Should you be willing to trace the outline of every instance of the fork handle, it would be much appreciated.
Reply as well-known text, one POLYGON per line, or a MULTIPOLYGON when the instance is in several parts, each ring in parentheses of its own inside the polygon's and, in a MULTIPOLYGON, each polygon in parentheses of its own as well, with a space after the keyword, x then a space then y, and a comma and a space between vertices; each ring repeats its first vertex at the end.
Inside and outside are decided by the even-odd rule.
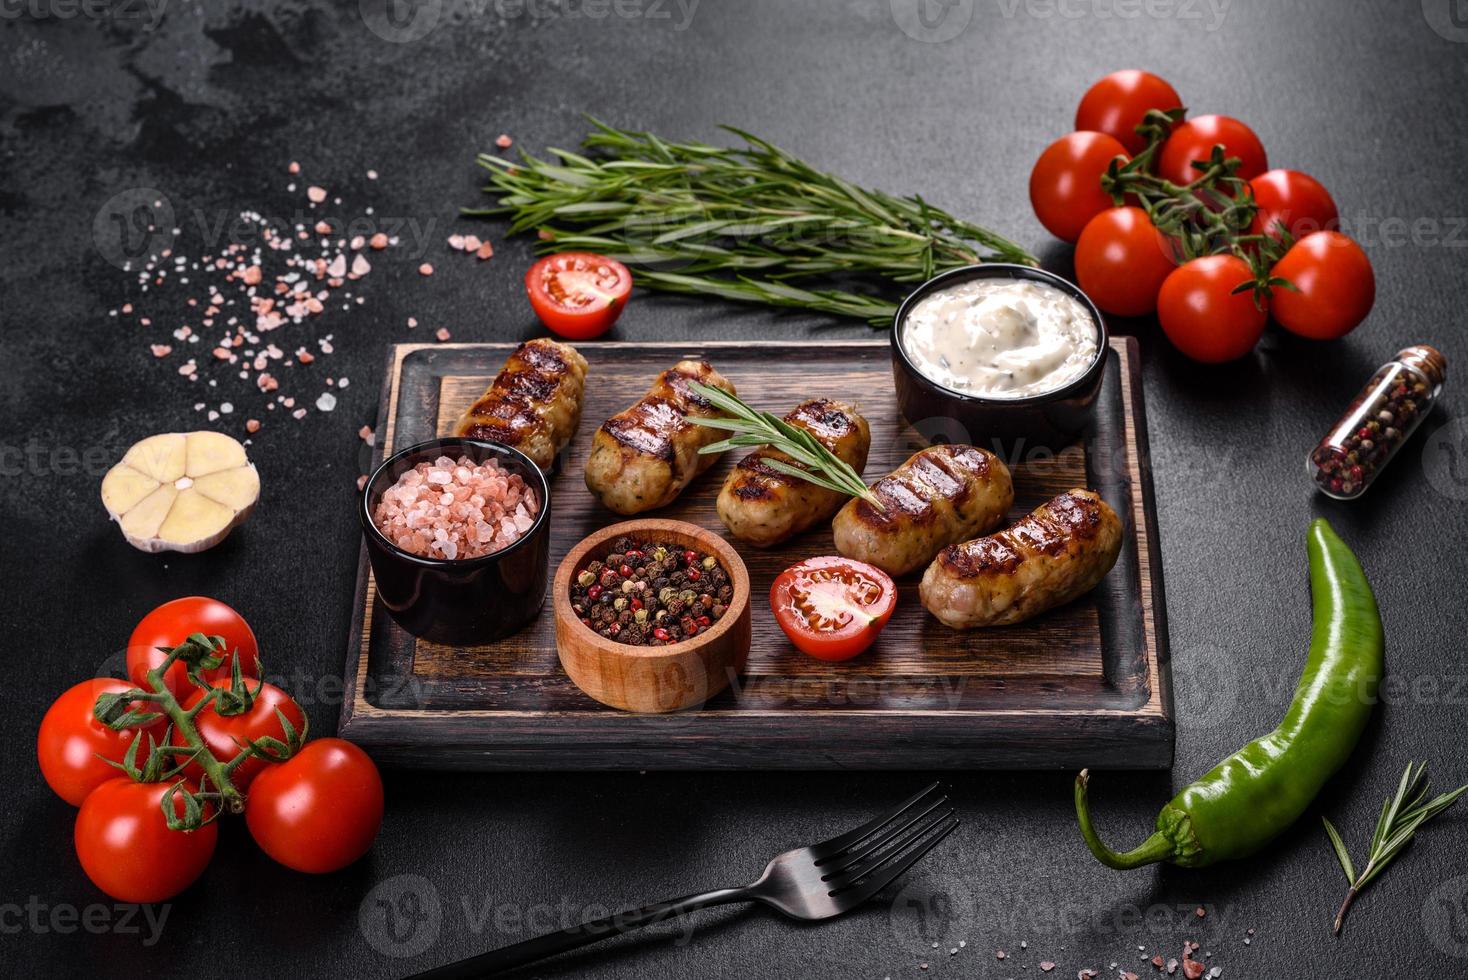
POLYGON ((737 902, 754 900, 747 886, 706 892, 622 912, 539 936, 415 975, 407 980, 463 980, 491 975, 605 939, 704 908, 737 902))

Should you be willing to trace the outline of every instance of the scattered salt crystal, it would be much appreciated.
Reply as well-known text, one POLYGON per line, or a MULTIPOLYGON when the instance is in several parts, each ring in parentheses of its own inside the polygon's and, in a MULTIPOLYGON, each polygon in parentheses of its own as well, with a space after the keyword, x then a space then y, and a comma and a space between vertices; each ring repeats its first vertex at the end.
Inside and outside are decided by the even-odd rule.
POLYGON ((292 161, 288 167, 288 172, 293 175, 300 173, 301 168, 298 162, 292 161))
POLYGON ((292 414, 294 418, 299 419, 304 418, 307 413, 306 409, 301 408, 295 410, 292 414))
POLYGON ((369 246, 375 250, 384 250, 388 245, 388 236, 384 233, 379 232, 375 234, 369 239, 369 246))
POLYGON ((310 186, 307 190, 307 195, 309 200, 314 203, 321 203, 325 201, 327 197, 327 191, 323 188, 316 186, 310 186))
POLYGON ((452 234, 447 238, 448 245, 455 250, 464 250, 466 246, 466 241, 464 236, 459 234, 452 234))
POLYGON ((254 433, 259 431, 261 427, 261 423, 257 420, 252 418, 246 421, 245 426, 247 432, 254 433))
POLYGON ((358 254, 354 258, 351 267, 351 274, 359 277, 365 275, 371 271, 371 265, 364 255, 358 254))
POLYGON ((375 169, 370 169, 366 171, 366 175, 369 180, 377 180, 379 175, 375 169))
POLYGON ((222 402, 219 407, 220 414, 232 414, 234 410, 234 406, 229 402, 222 402))
POLYGON ((424 263, 419 266, 418 270, 421 276, 427 277, 432 275, 434 271, 433 266, 429 263, 424 263))
POLYGON ((495 141, 497 147, 504 149, 510 148, 513 144, 512 138, 507 134, 500 134, 495 141))
POLYGON ((171 345, 156 344, 152 344, 149 349, 155 358, 162 358, 167 356, 172 350, 171 345))
POLYGON ((329 392, 323 392, 318 398, 315 403, 318 410, 324 412, 330 412, 337 406, 337 397, 333 394, 329 392))
POLYGON ((439 328, 435 333, 435 337, 442 342, 446 342, 451 339, 451 334, 447 328, 439 328))
POLYGON ((482 261, 491 258, 494 253, 492 244, 486 241, 481 244, 475 253, 478 259, 482 261))

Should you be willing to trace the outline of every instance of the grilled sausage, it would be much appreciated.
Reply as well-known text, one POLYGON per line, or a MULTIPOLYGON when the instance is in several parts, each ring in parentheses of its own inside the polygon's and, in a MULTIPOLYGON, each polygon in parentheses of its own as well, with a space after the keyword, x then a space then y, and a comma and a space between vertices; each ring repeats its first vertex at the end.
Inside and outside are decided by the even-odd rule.
POLYGON ((833 527, 836 548, 842 555, 874 564, 896 577, 924 566, 945 546, 988 531, 998 524, 1013 501, 1012 477, 1003 462, 990 452, 964 444, 932 446, 916 453, 889 475, 872 485, 871 490, 885 506, 880 511, 864 500, 852 498, 834 518, 833 527))
POLYGON ((585 474, 586 486, 617 514, 630 515, 661 507, 673 501, 689 482, 715 462, 718 454, 699 455, 698 449, 726 437, 727 432, 686 422, 684 415, 716 417, 722 414, 687 386, 693 380, 735 394, 735 388, 706 362, 685 360, 659 375, 649 392, 634 405, 604 422, 595 435, 585 474))
MULTIPOLYGON (((728 475, 715 504, 719 517, 736 538, 759 547, 769 547, 789 539, 816 524, 830 519, 848 497, 798 478, 777 472, 765 462, 771 458, 789 465, 797 465, 787 454, 767 447, 758 449, 743 458, 728 475)), ((814 399, 803 402, 784 417, 787 423, 810 432, 821 443, 860 473, 866 462, 870 444, 870 427, 852 405, 825 399, 814 399)))
POLYGON ((924 574, 920 587, 922 604, 944 624, 957 629, 1014 624, 1071 601, 1095 587, 1114 565, 1121 547, 1121 523, 1115 512, 1093 492, 1075 488, 1050 500, 1006 531, 943 549, 924 574))
POLYGON ((510 356, 491 386, 457 421, 452 432, 455 436, 496 442, 517 448, 544 470, 550 469, 557 453, 572 439, 580 421, 588 361, 572 347, 543 337, 522 343, 510 356))

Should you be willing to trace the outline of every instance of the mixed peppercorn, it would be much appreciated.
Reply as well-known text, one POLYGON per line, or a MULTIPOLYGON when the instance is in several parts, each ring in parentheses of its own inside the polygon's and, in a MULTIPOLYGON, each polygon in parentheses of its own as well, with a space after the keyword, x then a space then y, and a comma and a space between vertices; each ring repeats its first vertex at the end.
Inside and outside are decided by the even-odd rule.
POLYGON ((1325 439, 1312 452, 1309 459, 1312 475, 1319 488, 1331 496, 1348 499, 1362 493, 1432 407, 1444 373, 1445 362, 1441 354, 1425 345, 1406 349, 1375 373, 1325 439))
POLYGON ((728 576, 716 558, 698 551, 641 542, 624 537, 613 540, 610 553, 602 560, 594 560, 577 573, 569 592, 573 609, 584 624, 604 637, 633 645, 666 646, 701 634, 723 616, 734 592, 728 576))

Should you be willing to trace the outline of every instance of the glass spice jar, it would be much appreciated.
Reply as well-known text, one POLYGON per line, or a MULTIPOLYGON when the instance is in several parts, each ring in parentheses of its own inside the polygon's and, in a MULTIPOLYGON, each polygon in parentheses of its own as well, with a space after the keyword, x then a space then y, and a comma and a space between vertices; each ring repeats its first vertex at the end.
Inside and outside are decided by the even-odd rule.
POLYGON ((1445 381, 1446 359, 1437 349, 1426 345, 1417 345, 1400 350, 1393 359, 1379 368, 1307 459, 1307 470, 1319 490, 1336 499, 1352 499, 1362 494, 1429 413, 1445 381))

